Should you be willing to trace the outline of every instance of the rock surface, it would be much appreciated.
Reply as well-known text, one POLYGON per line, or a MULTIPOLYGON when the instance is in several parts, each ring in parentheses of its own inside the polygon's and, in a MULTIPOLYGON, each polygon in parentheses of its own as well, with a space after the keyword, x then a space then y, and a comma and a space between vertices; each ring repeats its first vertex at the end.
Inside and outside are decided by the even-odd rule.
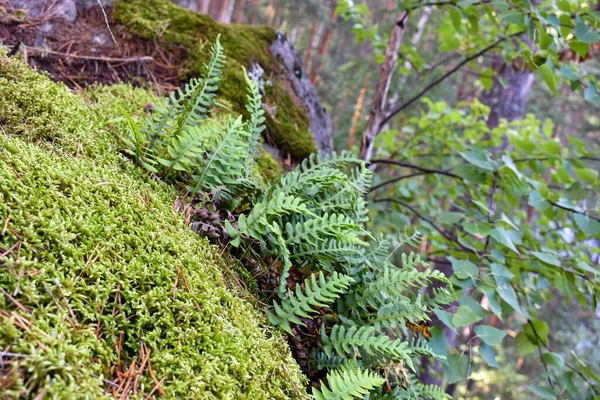
POLYGON ((331 153, 333 149, 332 129, 329 115, 323 106, 315 88, 312 84, 304 68, 301 56, 284 34, 280 32, 277 32, 276 40, 271 44, 270 49, 274 57, 282 63, 289 75, 289 79, 298 96, 305 104, 308 110, 310 120, 309 125, 320 152, 331 153))

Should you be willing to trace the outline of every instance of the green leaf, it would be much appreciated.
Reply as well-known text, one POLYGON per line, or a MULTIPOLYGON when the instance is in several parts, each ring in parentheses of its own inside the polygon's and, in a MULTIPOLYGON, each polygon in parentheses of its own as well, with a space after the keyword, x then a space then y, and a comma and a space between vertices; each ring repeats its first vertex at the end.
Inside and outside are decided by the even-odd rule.
POLYGON ((546 84, 551 91, 556 94, 557 93, 556 86, 556 78, 552 69, 548 64, 544 64, 539 67, 539 71, 546 84))
POLYGON ((564 359, 559 354, 550 352, 551 353, 546 353, 542 356, 544 360, 547 364, 555 366, 561 369, 564 367, 565 363, 564 364, 564 359))
POLYGON ((431 333, 432 335, 428 343, 434 353, 441 356, 446 357, 448 356, 448 347, 447 338, 443 330, 440 326, 435 326, 431 328, 431 333))
POLYGON ((458 327, 467 326, 480 320, 481 318, 470 308, 466 306, 460 306, 453 317, 452 320, 453 325, 458 327))
POLYGON ((450 354, 447 358, 446 362, 444 365, 444 372, 449 385, 466 379, 469 367, 470 360, 468 354, 450 354))
POLYGON ((533 251, 532 254, 539 260, 547 264, 552 265, 558 267, 560 267, 561 264, 558 258, 556 258, 553 254, 545 252, 539 252, 533 251))
POLYGON ((527 336, 524 332, 519 332, 515 338, 515 342, 518 352, 520 358, 524 357, 532 353, 537 349, 537 345, 531 342, 527 336))
POLYGON ((478 267, 473 263, 467 260, 456 259, 452 257, 448 257, 448 258, 452 265, 454 273, 459 279, 475 278, 478 274, 478 267))
POLYGON ((456 329, 453 323, 452 322, 452 314, 451 314, 446 311, 439 309, 438 309, 434 311, 434 313, 438 318, 441 321, 449 328, 455 333, 457 333, 456 329))
POLYGON ((542 386, 528 385, 527 388, 534 393, 544 399, 556 399, 557 395, 551 388, 542 386))
POLYGON ((482 358, 490 367, 494 368, 498 368, 500 366, 499 365, 496 359, 494 351, 491 346, 485 343, 481 343, 481 344, 478 349, 479 353, 482 358))
POLYGON ((508 332, 504 330, 500 330, 490 326, 480 325, 475 328, 475 332, 483 342, 487 343, 488 345, 493 346, 500 344, 502 340, 508 332))
POLYGON ((581 179, 586 182, 594 184, 598 179, 598 172, 589 168, 576 168, 575 171, 576 175, 581 179))
POLYGON ((592 30, 582 21, 578 21, 575 26, 575 34, 580 42, 587 43, 594 43, 600 41, 600 34, 592 30))
POLYGON ((496 227, 491 232, 491 236, 500 244, 519 254, 517 249, 514 244, 510 234, 502 227, 496 227))
POLYGON ((577 213, 572 215, 578 228, 586 235, 590 237, 593 237, 600 234, 600 222, 588 217, 589 216, 577 213))
POLYGON ((491 224, 484 222, 474 222, 476 223, 468 222, 463 222, 462 226, 465 231, 473 235, 479 235, 480 237, 484 237, 488 236, 491 232, 492 228, 491 224))
POLYGON ((513 276, 504 266, 499 264, 494 263, 490 265, 490 266, 496 282, 497 287, 496 288, 497 292, 502 299, 507 303, 516 311, 523 316, 527 316, 524 310, 522 310, 519 304, 514 291, 510 285, 510 280, 513 276))
POLYGON ((588 368, 586 364, 585 364, 579 359, 574 351, 571 351, 571 353, 579 365, 582 371, 589 377, 595 381, 599 383, 600 383, 600 378, 592 372, 592 370, 588 368))
POLYGON ((542 321, 538 320, 534 320, 529 324, 525 325, 524 332, 532 343, 537 344, 537 339, 539 339, 540 343, 544 345, 548 343, 547 342, 549 332, 549 328, 548 324, 542 321), (535 333, 533 332, 535 327, 535 333))
POLYGON ((584 58, 588 53, 589 49, 589 44, 581 42, 569 42, 569 47, 579 55, 584 58))
POLYGON ((490 158, 488 153, 477 151, 469 151, 465 152, 461 152, 460 155, 468 162, 482 169, 490 171, 494 171, 498 168, 498 164, 490 158))
POLYGON ((452 212, 442 212, 438 215, 440 216, 440 221, 444 224, 452 224, 456 223, 461 220, 464 216, 465 215, 464 213, 452 212))

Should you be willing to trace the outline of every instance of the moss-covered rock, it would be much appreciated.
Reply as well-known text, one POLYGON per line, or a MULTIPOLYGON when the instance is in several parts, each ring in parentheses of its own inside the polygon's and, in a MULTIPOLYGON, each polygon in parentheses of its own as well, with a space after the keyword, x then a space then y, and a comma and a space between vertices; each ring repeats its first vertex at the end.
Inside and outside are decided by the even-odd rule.
POLYGON ((242 67, 250 68, 251 65, 259 64, 264 71, 265 81, 270 80, 273 85, 265 87, 266 95, 264 101, 267 105, 267 135, 284 154, 289 154, 295 159, 302 159, 317 150, 315 141, 309 128, 309 118, 305 106, 291 97, 285 74, 277 60, 272 57, 269 51, 269 45, 277 38, 274 30, 267 27, 257 27, 242 25, 226 25, 218 23, 208 16, 194 12, 176 5, 167 0, 129 0, 115 2, 112 16, 134 34, 146 39, 162 40, 167 44, 175 45, 187 49, 186 57, 185 76, 189 77, 201 75, 203 65, 209 58, 210 46, 219 33, 228 60, 220 90, 220 97, 232 105, 234 111, 245 113, 245 94, 242 67))
POLYGON ((6 398, 33 398, 44 392, 48 398, 112 398, 127 392, 130 398, 144 398, 151 392, 171 398, 275 398, 279 399, 300 397, 304 391, 302 374, 281 337, 265 325, 264 317, 241 294, 228 287, 227 269, 216 248, 190 231, 173 208, 175 194, 170 188, 150 179, 115 152, 114 134, 104 127, 119 123, 117 110, 135 104, 136 109, 151 97, 125 86, 88 92, 88 98, 99 103, 90 109, 80 97, 27 68, 23 62, 14 62, 0 55, 0 106, 3 111, 0 128, 0 264, 0 348, 14 356, 4 356, 0 371, 0 384, 6 398), (107 101, 114 101, 115 108, 103 111, 107 101), (113 94, 127 101, 111 100, 113 94))

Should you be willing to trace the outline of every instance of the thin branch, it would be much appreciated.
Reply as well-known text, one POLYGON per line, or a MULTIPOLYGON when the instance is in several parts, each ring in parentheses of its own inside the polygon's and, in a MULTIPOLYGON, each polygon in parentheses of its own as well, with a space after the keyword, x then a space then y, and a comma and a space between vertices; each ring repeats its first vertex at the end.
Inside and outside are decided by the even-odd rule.
MULTIPOLYGON (((448 5, 456 7, 459 7, 458 3, 454 1, 441 1, 437 2, 429 2, 421 3, 412 7, 409 8, 410 11, 412 11, 422 7, 428 7, 426 6, 436 7, 448 5)), ((470 4, 474 6, 493 3, 492 2, 492 0, 484 0, 470 4)))
MULTIPOLYGON (((528 323, 532 329, 533 332, 535 337, 537 346, 542 363, 547 374, 548 373, 549 375, 549 370, 546 362, 544 359, 542 349, 540 343, 540 339, 534 326, 531 320, 528 319, 528 323)), ((548 374, 547 378, 550 385, 550 386, 554 392, 555 391, 554 382, 553 384, 552 380, 548 374)))
POLYGON ((379 131, 397 114, 418 100, 430 90, 455 73, 466 64, 484 54, 503 42, 510 38, 518 36, 526 32, 519 32, 498 39, 493 43, 474 54, 465 58, 453 68, 442 76, 428 85, 416 95, 401 105, 392 110, 381 122, 377 131, 379 131))
MULTIPOLYGON (((69 58, 88 60, 96 61, 115 62, 123 63, 142 62, 149 62, 153 61, 153 58, 149 56, 135 57, 123 58, 119 58, 96 56, 80 55, 61 52, 46 49, 37 47, 27 46, 21 43, 20 46, 24 48, 28 51, 36 52, 40 54, 49 54, 69 58)), ((0 45, 0 47, 13 47, 11 46, 4 46, 0 45)))
POLYGON ((430 172, 417 172, 411 174, 399 176, 395 178, 382 182, 382 183, 372 187, 368 190, 369 193, 374 191, 384 186, 397 182, 401 180, 408 179, 413 177, 425 175, 430 174, 430 172))
POLYGON ((441 170, 429 168, 398 160, 380 159, 375 159, 370 162, 374 164, 380 163, 384 163, 396 165, 403 167, 414 169, 421 171, 425 173, 431 173, 443 175, 458 179, 462 181, 461 177, 451 172, 445 170, 441 170))
POLYGON ((576 210, 568 207, 563 206, 555 202, 548 200, 547 200, 549 204, 550 204, 558 208, 578 214, 580 214, 597 221, 600 222, 600 217, 595 217, 597 216, 590 215, 585 212, 576 210))
POLYGON ((382 198, 373 200, 374 203, 383 202, 390 202, 395 203, 405 208, 406 208, 419 218, 428 223, 436 230, 446 239, 457 244, 465 251, 471 252, 473 251, 465 247, 459 242, 445 232, 437 225, 431 220, 427 218, 420 213, 414 208, 410 205, 402 201, 396 199, 390 198, 382 198))

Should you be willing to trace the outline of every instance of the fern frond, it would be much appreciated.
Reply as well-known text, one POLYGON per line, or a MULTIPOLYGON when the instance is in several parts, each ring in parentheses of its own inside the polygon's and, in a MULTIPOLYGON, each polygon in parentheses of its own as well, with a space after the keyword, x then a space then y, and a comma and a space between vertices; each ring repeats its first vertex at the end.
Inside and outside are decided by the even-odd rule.
POLYGON ((215 132, 215 136, 211 139, 212 145, 207 146, 206 153, 197 155, 198 173, 192 176, 194 186, 188 187, 192 193, 196 193, 201 189, 205 191, 214 191, 218 193, 219 197, 228 200, 232 199, 241 187, 252 187, 252 182, 246 179, 244 172, 245 167, 244 163, 246 155, 244 139, 247 139, 247 134, 243 128, 241 116, 235 119, 230 119, 223 132, 215 132))
POLYGON ((316 313, 315 307, 324 307, 333 303, 354 281, 351 277, 339 274, 335 272, 326 279, 323 273, 319 272, 317 282, 317 275, 313 274, 305 280, 305 292, 303 292, 301 286, 297 283, 295 293, 289 293, 289 298, 281 302, 281 305, 274 303, 274 313, 270 312, 268 316, 270 322, 286 331, 291 334, 290 322, 297 324, 305 325, 298 318, 298 316, 309 318, 311 313, 316 313))
POLYGON ((409 341, 409 348, 412 355, 414 357, 428 356, 435 359, 445 360, 445 357, 437 354, 433 352, 427 341, 421 338, 411 338, 409 341))
POLYGON ((408 346, 408 342, 400 340, 391 340, 388 336, 384 335, 374 336, 375 328, 367 326, 358 327, 354 326, 347 328, 343 325, 334 325, 328 337, 323 327, 321 333, 321 340, 325 352, 329 357, 334 349, 339 355, 354 357, 360 348, 370 355, 374 355, 378 353, 393 358, 402 360, 407 358, 411 355, 408 346))
MULTIPOLYGON (((264 111, 262 107, 262 98, 258 86, 248 75, 245 68, 243 69, 247 90, 247 100, 246 109, 251 117, 246 123, 246 128, 249 134, 247 146, 248 146, 248 156, 246 162, 247 166, 254 162, 254 161, 258 155, 258 150, 260 143, 261 132, 265 130, 265 122, 264 111)), ((247 167, 247 174, 250 169, 247 167)))
POLYGON ((286 242, 292 245, 297 245, 308 244, 317 248, 319 242, 324 240, 329 237, 334 237, 340 242, 360 244, 367 244, 359 237, 362 232, 362 228, 357 223, 347 216, 340 214, 325 214, 321 217, 309 219, 303 223, 298 223, 294 225, 287 223, 285 227, 285 236, 286 242))
POLYGON ((321 262, 326 260, 333 262, 346 262, 353 265, 361 262, 364 258, 364 245, 357 245, 357 244, 341 242, 336 239, 332 238, 314 247, 306 248, 305 246, 297 245, 291 248, 292 257, 300 260, 313 259, 314 261, 321 262))
POLYGON ((207 139, 213 135, 212 129, 208 129, 205 127, 196 127, 183 132, 171 141, 167 148, 168 158, 159 158, 159 162, 166 167, 178 171, 192 171, 198 167, 197 158, 204 150, 204 146, 207 139))
POLYGON ((308 363, 309 368, 313 369, 324 370, 331 370, 340 368, 347 360, 343 357, 336 355, 327 356, 323 351, 316 351, 309 360, 308 363))
POLYGON ((327 375, 327 386, 321 381, 321 390, 313 389, 313 394, 316 400, 346 400, 356 398, 362 398, 371 391, 382 385, 386 380, 374 372, 361 370, 355 363, 349 363, 349 365, 344 365, 338 370, 334 370, 327 375))
POLYGON ((240 232, 255 239, 260 240, 263 236, 267 234, 267 228, 270 224, 270 221, 274 218, 293 213, 313 215, 306 206, 301 198, 289 195, 283 192, 279 192, 272 196, 268 194, 263 197, 253 208, 247 217, 243 214, 239 216, 238 225, 240 232))

